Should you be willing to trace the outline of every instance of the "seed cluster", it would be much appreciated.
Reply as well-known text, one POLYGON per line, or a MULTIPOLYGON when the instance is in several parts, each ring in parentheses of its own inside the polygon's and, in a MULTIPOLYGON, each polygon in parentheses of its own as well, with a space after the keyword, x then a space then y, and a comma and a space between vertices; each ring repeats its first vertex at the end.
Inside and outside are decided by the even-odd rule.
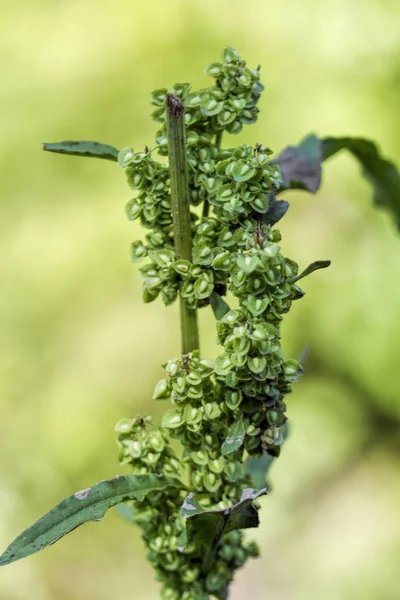
MULTIPOLYGON (((210 569, 205 573, 201 572, 202 557, 193 543, 183 548, 180 541, 185 531, 185 523, 178 513, 185 497, 180 489, 171 487, 149 495, 142 499, 131 502, 133 520, 142 530, 142 537, 149 549, 148 558, 156 571, 158 579, 163 583, 162 592, 163 600, 200 600, 208 598, 209 594, 214 594, 218 597, 223 597, 236 569, 244 565, 247 559, 258 555, 257 546, 252 542, 244 542, 242 532, 235 530, 225 535, 216 549, 215 556, 210 569)), ((169 444, 165 430, 152 424, 150 417, 139 417, 132 419, 123 419, 116 424, 120 463, 130 465, 134 474, 154 473, 180 477, 182 469, 182 464, 169 444)), ((211 476, 217 472, 221 475, 221 470, 216 461, 209 458, 213 453, 202 452, 198 443, 191 446, 198 449, 182 459, 192 465, 203 465, 203 475, 200 481, 192 472, 192 479, 199 481, 195 489, 217 491, 222 482, 216 486, 211 476)), ((180 379, 179 368, 176 363, 175 384, 180 379)), ((198 499, 206 500, 206 494, 199 494, 198 499)), ((210 504, 210 498, 215 498, 215 494, 208 496, 206 504, 210 504)), ((206 365, 201 365, 200 372, 204 366, 209 374, 210 370, 206 365)), ((157 387, 160 394, 162 386, 160 383, 157 387)), ((198 366, 204 361, 197 361, 198 366)), ((173 418, 168 419, 173 425, 173 418)), ((189 433, 192 422, 188 427, 189 433)), ((169 363, 168 368, 173 366, 169 363)))
MULTIPOLYGON (((214 362, 202 359, 197 351, 169 361, 164 366, 166 376, 157 385, 152 398, 170 400, 174 407, 166 411, 160 427, 153 426, 148 417, 121 421, 117 424, 120 464, 129 464, 135 474, 164 473, 180 479, 184 467, 188 473, 188 488, 203 509, 224 510, 237 503, 244 488, 253 486, 244 462, 247 456, 278 455, 283 439, 283 427, 286 421, 284 397, 301 374, 300 364, 283 356, 280 341, 280 322, 293 301, 304 295, 296 283, 299 265, 282 255, 278 244, 281 238, 271 216, 282 181, 279 168, 270 161, 270 149, 258 144, 254 147, 221 148, 221 132, 238 133, 244 124, 253 123, 257 117, 257 104, 262 88, 259 69, 249 69, 235 49, 226 47, 221 63, 211 63, 205 72, 215 79, 214 86, 193 93, 189 84, 176 84, 171 91, 184 103, 190 200, 192 207, 192 261, 178 259, 174 253, 169 172, 165 164, 154 160, 150 151, 136 153, 129 146, 120 152, 118 164, 126 169, 129 184, 136 194, 126 207, 130 220, 138 219, 148 231, 144 242, 136 240, 132 245, 132 257, 135 262, 146 258, 147 262, 140 270, 144 277, 143 300, 149 302, 161 296, 167 306, 180 294, 189 307, 198 308, 209 304, 213 295, 222 296, 229 291, 237 305, 217 321, 217 339, 223 350, 214 362), (180 441, 183 451, 179 459, 170 443, 171 439, 180 441), (203 208, 201 217, 197 208, 200 204, 203 208)), ((179 489, 168 489, 132 502, 134 519, 142 528, 150 559, 163 585, 162 597, 166 600, 205 600, 211 594, 222 600, 236 569, 258 552, 254 544, 245 542, 241 531, 232 531, 219 540, 212 565, 204 572, 197 548, 179 544, 186 526, 179 512, 185 494, 179 489)), ((157 152, 168 157, 168 143, 165 124, 166 88, 152 93, 151 101, 156 107, 153 116, 161 125, 156 135, 157 152)))

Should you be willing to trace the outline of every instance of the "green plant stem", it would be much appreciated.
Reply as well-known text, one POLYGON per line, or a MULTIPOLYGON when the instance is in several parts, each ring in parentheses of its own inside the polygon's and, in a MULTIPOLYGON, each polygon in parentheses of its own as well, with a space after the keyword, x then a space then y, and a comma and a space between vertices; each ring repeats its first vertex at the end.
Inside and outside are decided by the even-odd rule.
MULTIPOLYGON (((175 252, 178 258, 191 261, 192 255, 191 221, 190 212, 185 136, 184 113, 184 108, 180 99, 172 94, 168 94, 166 104, 166 121, 168 141, 169 163, 171 186, 171 204, 173 223, 175 252)), ((199 348, 199 339, 197 319, 197 310, 188 307, 184 299, 180 295, 180 306, 182 353, 186 354, 199 348)))

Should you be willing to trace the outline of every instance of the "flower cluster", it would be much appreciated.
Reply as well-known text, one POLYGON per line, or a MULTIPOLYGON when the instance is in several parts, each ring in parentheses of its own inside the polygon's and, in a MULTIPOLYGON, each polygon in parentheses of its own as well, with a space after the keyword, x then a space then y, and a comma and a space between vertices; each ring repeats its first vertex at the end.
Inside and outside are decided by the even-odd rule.
MULTIPOLYGON (((144 300, 149 303, 160 295, 168 306, 179 295, 189 308, 200 308, 230 291, 238 307, 231 311, 225 303, 224 314, 217 322, 217 337, 223 351, 214 362, 202 359, 197 350, 164 364, 166 377, 158 382, 152 397, 157 400, 170 400, 174 406, 165 412, 160 427, 153 426, 147 417, 120 421, 117 426, 120 463, 131 465, 134 474, 161 473, 180 479, 182 468, 187 470, 188 487, 201 510, 224 511, 236 506, 244 488, 254 487, 245 464, 247 456, 261 456, 265 451, 275 457, 279 454, 286 419, 284 397, 301 374, 301 366, 295 361, 286 359, 281 350, 279 324, 293 301, 304 296, 297 284, 298 264, 280 254, 280 232, 274 228, 276 195, 282 184, 280 169, 270 161, 271 150, 259 144, 253 147, 221 148, 221 133, 238 133, 243 125, 256 121, 258 110, 256 106, 262 87, 259 81, 259 69, 249 69, 236 51, 229 47, 224 50, 222 62, 209 65, 205 72, 215 78, 215 85, 194 93, 188 84, 177 84, 171 89, 184 103, 190 202, 192 206, 192 259, 186 260, 177 257, 174 250, 169 173, 167 166, 153 160, 151 152, 134 153, 131 147, 119 153, 119 164, 127 170, 128 182, 137 195, 127 205, 128 218, 138 219, 148 231, 145 242, 135 241, 132 245, 132 260, 149 260, 140 270, 144 277, 144 300), (183 452, 179 458, 170 444, 172 439, 180 442, 183 452), (201 217, 194 209, 201 203, 203 208, 201 217)), ((134 520, 143 528, 143 537, 150 550, 149 558, 163 584, 162 597, 166 600, 206 600, 210 594, 223 599, 236 569, 257 552, 255 545, 244 542, 241 530, 231 531, 218 540, 211 562, 205 571, 199 551, 193 544, 183 547, 181 540, 185 533, 185 522, 179 511, 182 504, 182 489, 169 489, 133 502, 134 520)), ((156 135, 157 150, 163 157, 168 155, 165 108, 167 89, 152 93, 151 101, 156 107, 153 116, 162 125, 156 135)))
MULTIPOLYGON (((197 92, 191 92, 189 84, 176 84, 171 91, 182 99, 185 109, 187 160, 189 167, 189 192, 192 205, 197 206, 204 201, 205 207, 213 206, 220 232, 222 223, 239 223, 249 215, 266 213, 269 206, 268 195, 277 191, 281 182, 279 168, 268 161, 269 149, 259 145, 252 149, 245 146, 231 149, 220 149, 220 140, 223 132, 238 133, 244 124, 255 122, 258 110, 256 105, 262 89, 259 69, 249 69, 235 49, 228 47, 223 51, 223 63, 212 63, 205 72, 216 79, 215 85, 197 92)), ((193 265, 174 261, 169 173, 167 166, 154 160, 150 151, 135 153, 130 146, 119 152, 118 162, 126 171, 129 185, 137 193, 128 203, 126 209, 130 220, 138 219, 145 228, 150 229, 145 242, 137 241, 132 244, 132 260, 137 261, 147 257, 150 262, 140 270, 144 277, 144 302, 150 302, 160 295, 167 306, 176 299, 179 290, 189 306, 194 308, 207 305, 212 291, 219 288, 219 281, 227 279, 213 267, 206 268, 208 256, 196 252, 196 244, 200 237, 206 238, 207 221, 192 214, 195 243, 193 265)), ((153 91, 151 102, 157 106, 152 116, 163 124, 156 136, 157 150, 160 155, 168 155, 168 144, 165 121, 167 89, 153 91)))
POLYGON ((171 476, 179 477, 181 474, 182 466, 175 453, 169 444, 168 437, 163 430, 152 423, 151 417, 148 416, 144 417, 138 417, 131 419, 121 419, 117 424, 115 429, 118 434, 117 442, 119 449, 119 461, 121 465, 130 465, 134 474, 162 473, 171 476))
POLYGON ((244 446, 249 455, 261 455, 263 449, 276 456, 279 452, 279 448, 283 441, 282 427, 286 421, 284 412, 286 407, 283 401, 284 395, 290 392, 290 383, 297 380, 302 372, 299 364, 293 360, 286 360, 281 351, 279 331, 277 327, 260 317, 250 317, 242 308, 228 312, 217 324, 218 338, 225 351, 215 361, 216 379, 225 390, 225 404, 232 411, 231 422, 236 422, 240 417, 246 434, 244 438, 244 446))
POLYGON ((184 448, 183 461, 189 465, 191 489, 195 489, 197 501, 205 507, 214 506, 221 509, 226 508, 234 503, 249 480, 244 473, 241 456, 236 455, 222 456, 221 447, 227 436, 230 421, 224 395, 224 388, 216 382, 213 365, 208 361, 198 358, 197 353, 192 353, 179 360, 175 359, 163 365, 168 378, 160 380, 156 387, 153 398, 158 399, 170 399, 178 408, 166 410, 161 425, 170 431, 171 437, 179 440, 184 448))

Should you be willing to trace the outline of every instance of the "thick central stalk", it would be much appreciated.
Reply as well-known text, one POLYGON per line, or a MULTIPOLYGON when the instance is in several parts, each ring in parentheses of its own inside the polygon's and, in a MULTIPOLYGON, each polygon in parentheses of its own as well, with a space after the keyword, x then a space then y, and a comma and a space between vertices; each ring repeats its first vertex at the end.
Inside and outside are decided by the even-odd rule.
MULTIPOLYGON (((166 118, 171 189, 171 204, 173 223, 175 252, 178 258, 191 261, 192 255, 191 225, 188 182, 186 152, 184 116, 184 108, 180 98, 168 93, 166 104, 166 118)), ((182 343, 182 353, 186 354, 199 348, 199 338, 197 320, 197 310, 188 307, 181 295, 180 298, 181 333, 182 343)))

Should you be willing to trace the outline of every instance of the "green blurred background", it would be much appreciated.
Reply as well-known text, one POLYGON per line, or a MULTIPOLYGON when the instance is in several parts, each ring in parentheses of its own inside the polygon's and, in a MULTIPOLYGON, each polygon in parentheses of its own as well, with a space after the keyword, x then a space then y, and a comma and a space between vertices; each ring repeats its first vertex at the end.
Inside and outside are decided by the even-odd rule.
MULTIPOLYGON (((122 172, 113 163, 43 154, 40 142, 64 139, 95 139, 121 147, 131 144, 138 150, 153 142, 156 125, 150 118, 149 91, 183 80, 205 87, 204 66, 218 59, 225 43, 236 47, 252 67, 261 63, 265 87, 259 121, 230 143, 261 142, 278 151, 310 131, 323 135, 357 135, 376 139, 385 153, 400 165, 400 7, 398 0, 287 0, 283 3, 263 0, 67 0, 19 0, 2 5, 0 30, 0 187, 1 191, 0 398, 0 543, 2 550, 16 535, 66 495, 119 472, 113 427, 117 419, 144 411, 158 417, 165 406, 151 402, 152 387, 162 374, 159 364, 179 353, 176 307, 165 309, 160 301, 143 306, 137 266, 130 263, 129 243, 140 234, 124 215, 124 204, 131 197, 122 172)), ((292 435, 272 471, 273 493, 263 501, 262 527, 253 534, 262 547, 262 557, 239 572, 232 589, 232 599, 277 600, 386 600, 399 599, 400 519, 400 310, 400 238, 389 215, 371 208, 371 192, 351 158, 343 153, 327 163, 322 189, 317 197, 299 193, 287 195, 293 204, 281 227, 284 252, 304 266, 316 259, 332 259, 332 267, 305 280, 306 298, 294 305, 284 324, 284 349, 289 357, 297 357, 305 345, 312 347, 304 377, 287 401, 292 435)), ((63 600, 156 599, 159 594, 138 533, 110 513, 101 524, 88 524, 45 551, 0 571, 0 597, 9 600, 63 600)), ((216 356, 214 322, 206 310, 201 316, 203 354, 216 356)))

